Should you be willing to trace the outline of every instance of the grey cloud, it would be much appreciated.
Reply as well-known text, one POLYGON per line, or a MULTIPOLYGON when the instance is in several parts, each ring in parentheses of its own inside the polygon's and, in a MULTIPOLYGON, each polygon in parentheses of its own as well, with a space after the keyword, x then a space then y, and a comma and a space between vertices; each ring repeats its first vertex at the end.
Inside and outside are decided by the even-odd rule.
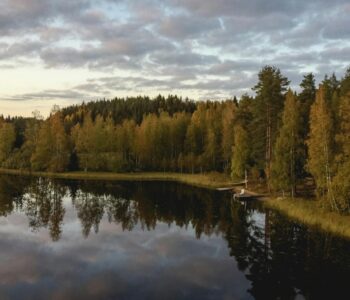
POLYGON ((348 0, 295 0, 291 1, 269 0, 164 0, 127 1, 123 0, 5 0, 0 3, 0 58, 2 67, 10 68, 30 63, 32 58, 39 60, 43 67, 90 68, 110 76, 110 80, 92 80, 73 87, 71 93, 66 93, 47 89, 41 93, 23 95, 22 99, 51 97, 62 98, 112 95, 118 91, 132 92, 157 90, 168 92, 175 89, 202 95, 219 95, 243 92, 250 89, 260 68, 267 64, 275 65, 296 84, 302 79, 301 70, 313 69, 321 73, 342 70, 350 63, 349 51, 350 41, 350 5, 348 0), (119 74, 120 69, 127 72, 125 78, 119 74))
POLYGON ((44 45, 40 42, 26 40, 22 41, 24 42, 11 44, 1 43, 0 46, 0 60, 8 59, 14 57, 21 57, 25 56, 27 57, 37 53, 43 46, 44 45))
POLYGON ((157 90, 200 90, 204 92, 213 91, 232 91, 248 84, 252 84, 256 78, 242 73, 237 73, 229 78, 221 80, 222 79, 200 78, 196 78, 194 83, 188 83, 187 79, 181 80, 174 80, 174 78, 162 79, 152 79, 139 76, 128 76, 124 77, 118 76, 97 78, 91 81, 83 87, 86 88, 90 85, 95 86, 93 89, 127 90, 131 90, 135 89, 144 90, 150 89, 157 90))
POLYGON ((195 80, 200 73, 203 72, 203 68, 199 65, 177 65, 174 64, 170 65, 162 65, 155 69, 155 75, 161 76, 166 78, 171 77, 176 81, 195 80))
POLYGON ((257 71, 259 64, 260 66, 260 62, 257 61, 252 59, 250 60, 243 59, 241 60, 235 60, 237 61, 230 60, 226 60, 222 62, 216 64, 209 68, 208 71, 209 74, 218 75, 223 75, 234 72, 239 71, 257 71))
POLYGON ((61 17, 67 18, 75 16, 85 9, 89 7, 91 1, 83 0, 77 0, 73 1, 65 0, 53 0, 49 1, 43 0, 5 0, 0 3, 0 31, 4 34, 12 34, 19 30, 20 31, 31 31, 43 27, 45 23, 61 17))
POLYGON ((174 51, 172 52, 165 52, 157 53, 152 57, 151 58, 152 61, 158 64, 167 65, 175 65, 188 66, 199 65, 204 66, 210 64, 216 63, 219 61, 217 56, 211 55, 203 55, 195 53, 188 52, 186 53, 179 53, 178 51, 174 51))
POLYGON ((183 39, 197 37, 201 36, 201 34, 206 33, 211 30, 221 28, 218 20, 215 20, 196 18, 193 16, 179 15, 177 16, 172 16, 168 17, 161 21, 158 27, 159 33, 167 37, 177 39, 183 39))
POLYGON ((146 89, 150 88, 162 90, 170 87, 173 83, 173 81, 169 79, 150 79, 145 77, 137 76, 124 76, 126 77, 118 76, 111 77, 107 77, 97 78, 93 80, 90 80, 89 84, 86 84, 85 88, 89 85, 94 86, 94 89, 99 90, 103 89, 104 90, 117 90, 132 91, 136 89, 146 89))
POLYGON ((148 0, 142 0, 144 1, 139 1, 127 2, 130 6, 130 10, 135 14, 134 19, 143 23, 150 23, 157 22, 163 18, 164 16, 162 9, 163 3, 157 3, 156 1, 148 0))
POLYGON ((288 1, 272 0, 248 0, 244 1, 236 0, 218 0, 214 1, 208 0, 170 0, 168 2, 177 4, 192 13, 204 16, 205 17, 230 16, 258 16, 278 13, 282 13, 286 15, 297 15, 304 11, 311 9, 316 9, 332 7, 337 4, 347 3, 347 0, 337 0, 333 1, 323 0, 313 0, 309 1, 299 0, 288 1))
POLYGON ((326 23, 324 27, 323 33, 323 37, 327 39, 337 39, 350 38, 350 5, 348 4, 347 6, 343 7, 341 11, 337 11, 333 14, 328 14, 326 19, 326 23))
POLYGON ((334 61, 350 64, 350 46, 344 47, 338 47, 334 46, 326 49, 320 54, 323 63, 324 63, 331 60, 334 61))
POLYGON ((89 98, 87 94, 86 93, 82 93, 74 90, 45 90, 40 92, 34 93, 29 93, 11 96, 9 97, 2 97, 3 100, 21 101, 34 100, 42 100, 61 99, 74 100, 86 98, 89 98))
POLYGON ((137 32, 134 37, 129 38, 125 37, 116 37, 113 39, 104 41, 102 45, 97 47, 91 46, 87 46, 81 49, 78 49, 70 47, 50 48, 45 50, 41 53, 41 57, 46 64, 50 66, 57 66, 62 65, 74 67, 87 65, 90 67, 108 67, 112 66, 131 69, 140 68, 140 66, 135 59, 142 59, 142 57, 157 50, 157 51, 164 50, 162 51, 170 50, 173 48, 169 43, 155 38, 153 34, 146 31, 137 32))

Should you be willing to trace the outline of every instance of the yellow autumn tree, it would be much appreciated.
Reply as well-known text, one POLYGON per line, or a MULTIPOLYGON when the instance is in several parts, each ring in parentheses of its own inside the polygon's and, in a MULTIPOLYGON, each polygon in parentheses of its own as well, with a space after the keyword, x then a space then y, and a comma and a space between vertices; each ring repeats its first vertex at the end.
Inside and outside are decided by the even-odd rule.
POLYGON ((318 193, 320 195, 329 200, 330 207, 334 210, 338 210, 338 208, 334 195, 332 191, 333 167, 334 134, 330 108, 328 107, 325 96, 325 89, 321 84, 316 94, 316 99, 314 103, 311 107, 310 116, 310 128, 309 139, 307 140, 308 152, 309 153, 307 166, 315 181, 318 193))
POLYGON ((350 92, 348 94, 342 97, 340 102, 339 115, 340 129, 336 137, 339 149, 339 153, 337 157, 337 173, 335 177, 333 182, 335 197, 342 211, 350 211, 350 92))

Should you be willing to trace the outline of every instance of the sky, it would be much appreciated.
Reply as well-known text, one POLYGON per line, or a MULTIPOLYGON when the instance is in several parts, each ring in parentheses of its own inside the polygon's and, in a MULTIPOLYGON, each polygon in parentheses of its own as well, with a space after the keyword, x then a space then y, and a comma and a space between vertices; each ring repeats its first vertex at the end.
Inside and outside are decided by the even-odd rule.
POLYGON ((148 0, 0 0, 0 114, 30 116, 34 110, 38 110, 45 116, 55 104, 63 107, 84 101, 141 95, 175 94, 197 100, 232 98, 247 93, 253 94, 251 89, 257 81, 257 74, 264 65, 273 65, 281 69, 282 74, 290 79, 292 88, 297 89, 305 73, 314 72, 318 81, 334 71, 339 78, 350 65, 350 0, 342 0, 148 0))

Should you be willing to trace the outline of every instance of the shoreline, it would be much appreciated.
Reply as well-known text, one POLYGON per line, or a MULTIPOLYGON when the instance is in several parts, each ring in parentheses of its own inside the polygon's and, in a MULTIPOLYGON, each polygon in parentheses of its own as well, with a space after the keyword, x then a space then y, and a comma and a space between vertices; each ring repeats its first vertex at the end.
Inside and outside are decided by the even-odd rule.
MULTIPOLYGON (((73 172, 54 173, 46 172, 34 172, 21 170, 7 169, 0 169, 0 174, 17 175, 55 178, 60 179, 83 180, 139 181, 168 181, 177 182, 201 188, 213 190, 217 190, 221 188, 233 188, 241 183, 233 183, 229 176, 221 173, 192 174, 182 173, 152 172, 128 173, 96 172, 83 172, 79 171, 73 172)), ((261 200, 265 208, 271 209, 279 212, 290 218, 309 226, 317 227, 323 230, 345 238, 350 239, 350 216, 323 210, 316 200, 307 200, 300 198, 291 199, 289 198, 269 198, 266 194, 261 200)), ((249 192, 255 193, 253 190, 249 192)))
POLYGON ((197 174, 161 172, 146 172, 124 173, 102 172, 87 172, 77 171, 57 173, 29 171, 25 170, 5 169, 0 169, 0 174, 9 175, 18 175, 40 177, 45 177, 61 179, 82 180, 95 180, 128 181, 170 181, 182 183, 197 187, 205 188, 213 190, 217 190, 219 188, 227 188, 232 187, 236 184, 231 181, 229 176, 224 174, 215 172, 211 173, 197 174))

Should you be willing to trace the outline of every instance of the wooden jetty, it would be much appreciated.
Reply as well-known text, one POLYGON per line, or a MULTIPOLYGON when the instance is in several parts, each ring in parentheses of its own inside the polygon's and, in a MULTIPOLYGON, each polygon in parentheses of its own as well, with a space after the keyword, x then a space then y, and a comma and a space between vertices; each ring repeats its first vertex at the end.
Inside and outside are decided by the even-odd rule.
POLYGON ((233 197, 231 198, 241 201, 260 200, 266 200, 269 195, 267 194, 261 194, 251 191, 245 189, 241 189, 240 192, 237 192, 233 191, 233 197))
POLYGON ((233 199, 241 200, 242 201, 251 200, 255 199, 258 195, 255 194, 245 190, 246 189, 240 189, 242 190, 238 193, 233 193, 233 199))

